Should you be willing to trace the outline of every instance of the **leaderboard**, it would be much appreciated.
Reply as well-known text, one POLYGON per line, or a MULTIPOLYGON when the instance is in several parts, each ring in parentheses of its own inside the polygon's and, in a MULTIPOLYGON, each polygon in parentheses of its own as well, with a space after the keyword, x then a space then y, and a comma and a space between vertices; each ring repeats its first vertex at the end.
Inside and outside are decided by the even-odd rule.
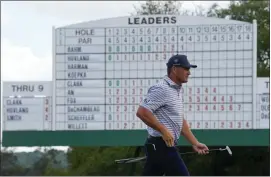
POLYGON ((54 66, 55 115, 55 130, 111 130, 134 129, 146 129, 146 125, 135 116, 138 106, 143 99, 151 85, 161 81, 167 73, 166 62, 173 54, 186 54, 191 62, 197 64, 198 68, 192 69, 188 83, 183 86, 183 93, 185 108, 185 115, 192 129, 252 129, 256 125, 253 118, 256 107, 255 96, 256 72, 255 68, 256 62, 255 53, 256 31, 255 24, 228 20, 198 17, 191 17, 187 18, 180 16, 150 16, 146 17, 125 17, 108 19, 76 24, 54 29, 54 66))
POLYGON ((20 130, 38 130, 51 131, 53 127, 52 112, 52 82, 46 82, 40 81, 42 82, 3 82, 3 95, 2 99, 3 105, 2 113, 3 121, 3 130, 13 131, 20 130))

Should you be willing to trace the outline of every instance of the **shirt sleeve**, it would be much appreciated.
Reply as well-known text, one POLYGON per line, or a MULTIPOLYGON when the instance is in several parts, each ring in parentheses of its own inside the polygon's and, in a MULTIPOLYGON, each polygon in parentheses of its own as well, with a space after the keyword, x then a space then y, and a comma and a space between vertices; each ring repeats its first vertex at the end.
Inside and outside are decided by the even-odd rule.
POLYGON ((155 111, 159 108, 165 105, 166 101, 166 94, 162 86, 156 86, 158 85, 150 87, 148 91, 146 96, 140 105, 141 106, 147 109, 153 113, 155 111))

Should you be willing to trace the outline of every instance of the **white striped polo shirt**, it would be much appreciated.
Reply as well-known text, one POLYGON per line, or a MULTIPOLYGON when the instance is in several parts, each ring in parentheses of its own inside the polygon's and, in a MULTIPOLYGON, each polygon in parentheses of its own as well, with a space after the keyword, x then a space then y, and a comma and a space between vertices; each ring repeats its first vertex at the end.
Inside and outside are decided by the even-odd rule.
MULTIPOLYGON (((183 123, 184 113, 183 96, 181 91, 182 87, 173 82, 168 76, 164 76, 163 80, 157 83, 149 88, 146 96, 143 100, 140 106, 144 107, 153 113, 160 123, 167 127, 169 131, 171 131, 175 139, 175 141, 179 139, 183 123)), ((147 129, 149 135, 157 137, 157 136, 161 136, 161 133, 148 126, 147 129)))

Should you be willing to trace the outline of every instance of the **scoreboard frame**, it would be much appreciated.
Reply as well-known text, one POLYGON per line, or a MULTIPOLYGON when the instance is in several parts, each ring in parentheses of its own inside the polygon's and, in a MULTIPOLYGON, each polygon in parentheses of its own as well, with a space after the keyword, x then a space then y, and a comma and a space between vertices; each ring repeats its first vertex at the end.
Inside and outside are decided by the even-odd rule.
MULTIPOLYGON (((3 146, 143 146, 144 143, 147 136, 146 130, 93 130, 91 131, 3 131, 3 146)), ((270 146, 270 133, 269 129, 250 129, 248 130, 192 130, 195 136, 202 142, 209 146, 222 146, 226 145, 233 146, 270 146)), ((181 136, 179 140, 178 145, 184 146, 189 145, 185 139, 181 136)))
MULTIPOLYGON (((3 146, 139 146, 143 145, 147 134, 147 130, 81 130, 77 131, 69 130, 56 130, 56 96, 56 66, 56 30, 53 26, 52 42, 53 60, 53 66, 52 97, 52 130, 32 131, 3 131, 3 146)), ((229 145, 232 146, 269 146, 269 129, 257 129, 256 124, 256 114, 257 84, 257 29, 256 22, 254 19, 253 24, 253 60, 252 64, 253 68, 252 75, 252 114, 252 121, 253 127, 250 129, 193 129, 192 131, 199 140, 205 143, 209 146, 229 145)), ((128 24, 133 25, 140 22, 137 20, 131 20, 132 17, 128 17, 128 24)), ((189 145, 182 136, 179 141, 179 145, 189 145)), ((146 18, 150 16, 142 16, 146 18)), ((171 19, 173 23, 175 19, 171 19)), ((145 23, 149 23, 148 19, 145 23)), ((100 28, 106 28, 105 26, 100 28)))

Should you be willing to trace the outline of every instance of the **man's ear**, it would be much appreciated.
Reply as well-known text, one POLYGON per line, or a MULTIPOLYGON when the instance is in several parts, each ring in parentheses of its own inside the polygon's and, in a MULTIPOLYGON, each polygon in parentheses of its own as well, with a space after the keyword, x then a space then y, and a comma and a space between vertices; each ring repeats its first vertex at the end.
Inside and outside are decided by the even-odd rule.
POLYGON ((176 67, 174 66, 173 65, 171 73, 172 71, 175 75, 176 73, 176 67))
POLYGON ((174 72, 176 76, 177 74, 177 67, 174 67, 174 72))

